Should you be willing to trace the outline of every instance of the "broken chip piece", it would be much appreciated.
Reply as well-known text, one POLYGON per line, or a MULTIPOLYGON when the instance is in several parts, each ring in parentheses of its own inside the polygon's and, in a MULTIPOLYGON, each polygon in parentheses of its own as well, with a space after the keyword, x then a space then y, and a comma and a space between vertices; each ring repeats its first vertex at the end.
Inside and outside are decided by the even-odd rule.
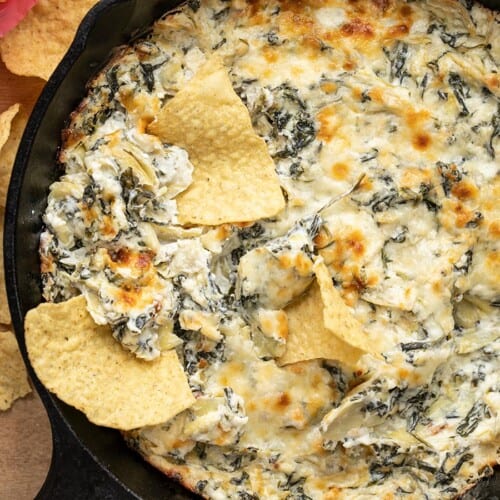
POLYGON ((288 338, 284 355, 279 360, 279 364, 284 365, 308 360, 321 358, 337 360, 351 367, 355 367, 358 361, 364 352, 344 341, 325 326, 324 313, 325 308, 319 286, 316 280, 304 295, 300 297, 286 308, 288 319, 288 338))
POLYGON ((15 400, 26 395, 31 392, 25 367, 23 360, 19 351, 16 339, 14 335, 11 331, 0 331, 0 410, 7 410, 15 400))
POLYGON ((323 312, 323 318, 325 327, 337 337, 341 340, 350 345, 361 350, 375 354, 380 352, 380 340, 369 336, 362 325, 352 313, 344 302, 340 294, 333 285, 332 279, 327 267, 320 257, 315 262, 314 269, 319 287, 322 301, 324 307, 323 312))
POLYGON ((35 372, 45 386, 65 402, 84 412, 90 421, 96 424, 124 430, 128 430, 147 425, 154 425, 166 421, 193 404, 194 399, 175 351, 164 352, 157 360, 148 362, 136 358, 133 354, 126 351, 113 339, 109 327, 96 325, 87 310, 85 297, 79 296, 62 303, 45 303, 28 312, 25 322, 25 331, 28 353, 35 372))
POLYGON ((274 170, 274 163, 263 140, 254 132, 248 110, 234 91, 226 69, 219 58, 215 56, 208 60, 182 90, 161 109, 157 118, 148 126, 148 131, 165 141, 186 149, 194 166, 193 181, 187 190, 179 194, 176 199, 179 213, 179 221, 184 224, 216 225, 228 222, 245 222, 273 216, 283 209, 285 204, 278 178, 274 170))
POLYGON ((320 257, 315 262, 313 268, 317 279, 304 295, 290 305, 286 310, 288 318, 288 339, 285 352, 278 362, 282 365, 313 359, 322 358, 337 360, 351 367, 355 367, 363 353, 379 353, 379 341, 368 336, 362 325, 351 312, 334 286, 328 269, 320 257))

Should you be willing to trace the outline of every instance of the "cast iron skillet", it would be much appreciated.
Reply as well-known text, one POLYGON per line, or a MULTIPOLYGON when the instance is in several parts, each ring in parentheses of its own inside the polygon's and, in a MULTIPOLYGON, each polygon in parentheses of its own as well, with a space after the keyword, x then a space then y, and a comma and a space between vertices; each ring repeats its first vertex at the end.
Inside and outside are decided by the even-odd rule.
MULTIPOLYGON (((74 43, 48 82, 37 103, 26 128, 13 170, 8 196, 5 225, 4 250, 8 299, 17 338, 30 375, 49 415, 53 436, 53 457, 48 477, 38 496, 41 499, 159 499, 192 499, 196 497, 150 466, 124 444, 119 432, 91 424, 82 413, 63 403, 45 389, 34 373, 27 357, 23 325, 25 313, 41 301, 38 250, 39 238, 49 185, 57 179, 56 156, 61 132, 67 118, 85 94, 85 84, 107 59, 112 48, 127 42, 140 28, 148 26, 162 14, 180 4, 180 0, 101 0, 85 18, 76 35, 74 43)), ((470 499, 500 499, 500 471, 495 475, 481 482, 465 496, 470 499)), ((484 1, 490 8, 500 8, 500 0, 484 1)))

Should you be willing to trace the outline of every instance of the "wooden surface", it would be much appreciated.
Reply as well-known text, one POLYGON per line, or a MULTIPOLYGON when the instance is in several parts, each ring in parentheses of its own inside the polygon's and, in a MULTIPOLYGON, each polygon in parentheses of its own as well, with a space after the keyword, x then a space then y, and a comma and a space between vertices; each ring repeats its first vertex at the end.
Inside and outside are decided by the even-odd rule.
POLYGON ((43 483, 49 467, 52 448, 50 426, 42 404, 37 395, 33 393, 24 398, 17 400, 8 411, 0 413, 0 499, 5 500, 16 500, 33 499, 43 483))
MULTIPOLYGON (((0 412, 0 500, 26 500, 33 499, 43 483, 50 464, 52 450, 50 425, 42 404, 36 394, 32 394, 15 402, 12 408, 5 412, 0 412)), ((43 87, 44 81, 34 78, 24 78, 10 74, 0 61, 0 113, 16 101, 31 109, 43 87)))
POLYGON ((0 60, 0 112, 2 112, 12 104, 18 102, 31 108, 35 102, 44 85, 44 81, 37 78, 29 78, 17 76, 9 73, 2 62, 0 60))

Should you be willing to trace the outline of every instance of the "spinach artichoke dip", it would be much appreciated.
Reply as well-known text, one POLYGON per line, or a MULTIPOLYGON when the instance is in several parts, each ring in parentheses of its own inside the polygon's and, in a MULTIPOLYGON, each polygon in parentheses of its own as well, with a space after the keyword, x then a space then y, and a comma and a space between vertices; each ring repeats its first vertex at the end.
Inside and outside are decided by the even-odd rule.
POLYGON ((88 93, 65 129, 59 158, 65 174, 51 186, 40 245, 45 300, 58 303, 82 294, 95 324, 109 326, 114 338, 139 358, 152 362, 170 349, 177 353, 194 398, 191 406, 164 423, 127 431, 124 439, 150 463, 207 499, 455 498, 492 473, 500 457, 500 289, 498 248, 500 235, 499 181, 500 135, 500 16, 469 0, 270 0, 191 0, 159 19, 146 36, 119 50, 89 86, 88 93))

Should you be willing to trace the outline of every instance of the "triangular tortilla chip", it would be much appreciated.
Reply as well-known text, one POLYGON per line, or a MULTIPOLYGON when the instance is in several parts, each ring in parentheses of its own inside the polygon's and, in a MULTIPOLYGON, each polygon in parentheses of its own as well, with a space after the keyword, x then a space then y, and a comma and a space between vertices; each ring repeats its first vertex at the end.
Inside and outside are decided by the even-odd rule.
POLYGON ((15 400, 31 392, 24 362, 19 351, 17 341, 12 331, 0 331, 0 410, 7 410, 15 400))
POLYGON ((18 113, 20 106, 19 104, 14 104, 6 110, 0 114, 0 151, 6 142, 8 138, 10 133, 11 123, 16 114, 18 113))
POLYGON ((143 426, 161 424, 193 404, 195 400, 189 387, 185 373, 174 351, 167 351, 154 361, 140 360, 124 349, 112 336, 109 327, 96 325, 87 310, 85 297, 79 296, 66 302, 42 304, 27 313, 25 324, 25 330, 28 353, 33 367, 43 384, 65 402, 84 412, 93 423, 123 430, 128 430, 143 426))
POLYGON ((376 353, 380 352, 380 348, 378 340, 370 337, 364 329, 362 325, 355 317, 343 300, 340 294, 333 285, 332 278, 323 260, 320 258, 315 261, 314 270, 319 287, 324 308, 323 314, 325 327, 335 334, 339 339, 349 344, 366 352, 376 353))
POLYGON ((339 338, 330 330, 325 327, 324 320, 324 308, 318 283, 315 281, 304 295, 287 307, 286 311, 288 318, 288 336, 285 353, 279 360, 280 365, 321 358, 337 360, 351 367, 355 367, 357 362, 364 352, 348 344, 339 338))
POLYGON ((189 188, 176 197, 181 224, 216 225, 228 222, 246 222, 274 216, 284 208, 285 202, 275 170, 273 161, 269 154, 264 140, 254 132, 248 110, 234 91, 227 72, 219 57, 214 56, 208 60, 182 90, 162 108, 157 118, 148 126, 148 132, 156 135, 164 141, 186 149, 194 166, 193 181, 189 188))
POLYGON ((20 23, 0 40, 0 53, 8 69, 13 73, 25 76, 37 76, 47 80, 50 76, 70 46, 80 22, 97 0, 39 0, 20 23))

